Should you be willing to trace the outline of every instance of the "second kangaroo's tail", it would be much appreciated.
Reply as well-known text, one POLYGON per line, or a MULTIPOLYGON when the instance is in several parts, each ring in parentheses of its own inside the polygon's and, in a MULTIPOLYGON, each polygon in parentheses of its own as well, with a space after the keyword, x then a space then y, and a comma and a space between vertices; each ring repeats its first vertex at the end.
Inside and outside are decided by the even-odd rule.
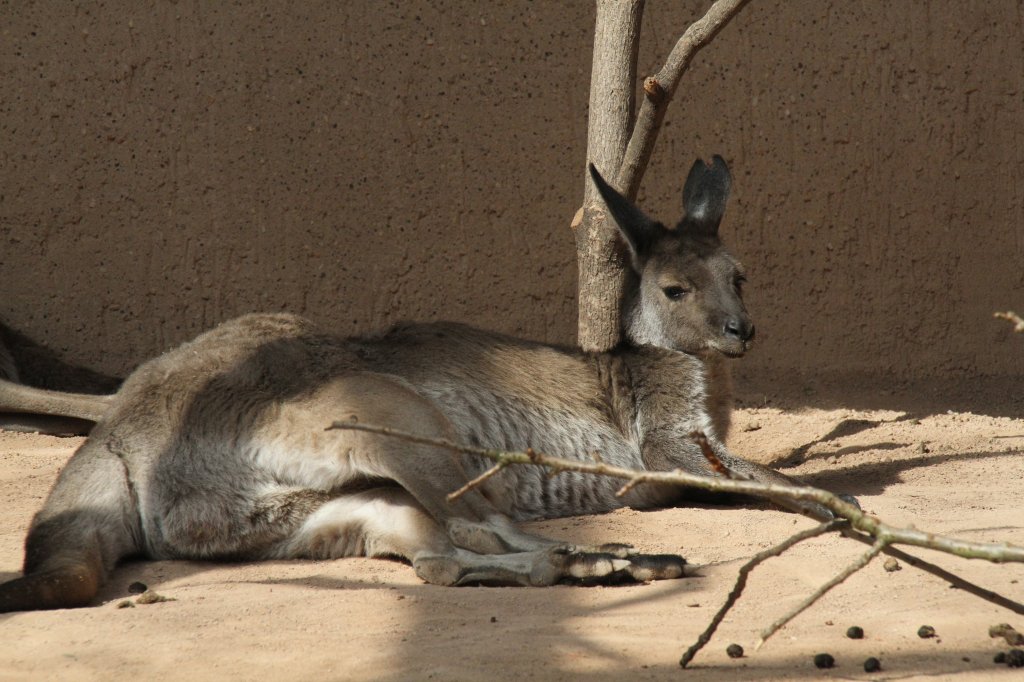
POLYGON ((114 395, 97 395, 56 391, 26 386, 0 378, 0 412, 26 413, 77 418, 95 422, 101 421, 110 410, 114 395))
POLYGON ((138 552, 142 548, 138 516, 125 465, 120 458, 108 451, 101 443, 89 440, 78 450, 61 473, 43 508, 33 520, 26 542, 24 576, 0 585, 0 612, 83 607, 93 601, 108 573, 121 558, 138 552))

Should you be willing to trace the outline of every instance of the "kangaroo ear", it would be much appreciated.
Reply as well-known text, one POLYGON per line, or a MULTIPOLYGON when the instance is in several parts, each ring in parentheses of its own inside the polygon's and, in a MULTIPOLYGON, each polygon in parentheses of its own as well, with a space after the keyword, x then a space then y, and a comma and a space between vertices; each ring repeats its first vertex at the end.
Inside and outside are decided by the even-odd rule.
POLYGON ((589 164, 590 175, 601 196, 615 220, 620 232, 629 248, 635 268, 639 261, 648 254, 652 245, 665 231, 664 226, 648 217, 628 200, 607 184, 593 164, 589 164))
POLYGON ((715 155, 710 166, 699 159, 695 162, 688 175, 683 192, 683 199, 685 214, 683 224, 687 229, 716 235, 724 213, 731 186, 731 178, 729 170, 722 157, 715 155))

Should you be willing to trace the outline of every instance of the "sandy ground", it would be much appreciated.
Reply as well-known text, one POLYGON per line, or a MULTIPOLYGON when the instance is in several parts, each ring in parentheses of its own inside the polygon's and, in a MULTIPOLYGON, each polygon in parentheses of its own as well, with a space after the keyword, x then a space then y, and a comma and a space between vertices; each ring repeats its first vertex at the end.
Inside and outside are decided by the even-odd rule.
MULTIPOLYGON (((755 652, 757 632, 860 554, 864 547, 832 536, 812 541, 757 569, 744 597, 687 673, 676 662, 722 602, 743 560, 811 522, 772 510, 704 508, 619 513, 531 524, 535 530, 577 542, 627 541, 648 552, 679 552, 701 567, 699 578, 623 587, 439 588, 423 584, 401 563, 361 559, 232 565, 179 562, 134 563, 118 568, 94 609, 0 616, 0 680, 218 679, 436 680, 577 679, 599 680, 936 679, 986 679, 1023 673, 992 664, 993 653, 1008 647, 987 635, 988 625, 1006 621, 1024 631, 1024 618, 964 593, 910 567, 887 573, 879 559, 844 583, 755 652), (137 580, 175 601, 119 609, 137 580), (811 659, 818 652, 831 652, 838 664, 832 671, 815 670, 811 659), (884 671, 868 676, 861 668, 867 656, 880 657, 884 671), (724 652, 733 641, 747 648, 747 656, 733 661, 724 652), (939 636, 925 641, 915 634, 922 623, 934 626, 939 636), (861 625, 867 636, 858 642, 844 637, 848 626, 861 625)), ((765 395, 749 400, 738 413, 731 443, 736 451, 761 461, 789 464, 787 471, 813 484, 857 495, 864 507, 890 521, 974 540, 1024 542, 1020 481, 1024 478, 1024 422, 998 400, 996 410, 946 411, 939 396, 911 390, 872 400, 815 399, 785 400, 765 395)), ((0 432, 0 580, 14 577, 20 567, 23 532, 61 466, 81 440, 0 432)), ((1008 597, 1024 601, 1024 567, 932 556, 936 562, 1008 597)))

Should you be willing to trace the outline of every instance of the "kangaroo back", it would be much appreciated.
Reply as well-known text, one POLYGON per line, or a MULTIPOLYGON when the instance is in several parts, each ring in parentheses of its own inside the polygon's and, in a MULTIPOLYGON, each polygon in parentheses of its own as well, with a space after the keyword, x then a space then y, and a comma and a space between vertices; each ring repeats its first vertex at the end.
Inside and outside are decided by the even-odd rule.
POLYGON ((0 612, 81 607, 91 603, 109 572, 120 558, 139 552, 139 524, 125 465, 118 456, 110 452, 103 441, 90 440, 77 451, 60 474, 44 508, 33 519, 27 538, 23 576, 0 586, 0 612))

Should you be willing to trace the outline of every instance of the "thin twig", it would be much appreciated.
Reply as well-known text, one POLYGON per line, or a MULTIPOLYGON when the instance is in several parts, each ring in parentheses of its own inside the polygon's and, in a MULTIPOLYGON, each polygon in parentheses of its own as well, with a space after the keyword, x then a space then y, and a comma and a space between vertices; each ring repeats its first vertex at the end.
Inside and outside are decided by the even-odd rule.
POLYGON ((449 503, 453 502, 465 494, 483 483, 509 465, 504 462, 498 462, 490 468, 480 475, 469 481, 463 486, 457 490, 448 494, 446 498, 449 503))
POLYGON ((842 571, 820 587, 796 607, 775 621, 764 630, 755 646, 755 650, 760 648, 765 641, 794 618, 812 605, 833 588, 843 582, 856 572, 862 569, 888 545, 888 539, 883 537, 877 540, 868 551, 864 553, 842 571))
MULTIPOLYGON (((962 590, 996 605, 1014 612, 1020 615, 1024 615, 1024 604, 1009 599, 993 591, 971 582, 919 557, 910 554, 896 547, 890 546, 884 548, 883 553, 947 582, 952 587, 962 590)), ((872 543, 873 538, 847 528, 841 531, 844 536, 868 544, 872 543)))
POLYGON ((735 604, 745 588, 748 575, 756 566, 770 558, 779 556, 793 546, 805 540, 819 536, 835 530, 847 522, 841 520, 834 520, 799 532, 789 537, 782 542, 756 554, 739 569, 736 581, 725 602, 712 619, 708 626, 698 637, 697 641, 686 650, 680 660, 680 666, 685 668, 702 648, 708 643, 728 612, 735 604))
MULTIPOLYGON (((1024 615, 1024 604, 1009 599, 991 590, 984 588, 923 559, 907 553, 895 547, 887 545, 882 548, 882 552, 903 561, 909 565, 948 582, 951 586, 965 591, 978 597, 1019 614, 1024 615)), ((839 527, 845 537, 873 546, 876 540, 872 537, 854 530, 844 523, 839 527)), ((683 667, 710 638, 718 624, 713 622, 706 633, 706 640, 700 641, 685 654, 681 663, 683 667)), ((706 458, 711 447, 704 434, 696 430, 690 434, 701 446, 706 458)), ((778 499, 774 501, 782 507, 798 513, 807 512, 798 504, 778 499)), ((740 593, 732 594, 716 617, 719 623, 740 593)), ((714 459, 731 478, 749 478, 730 469, 711 453, 714 459)), ((765 638, 757 644, 758 648, 762 644, 765 638)), ((739 593, 744 587, 738 586, 739 593)), ((745 585, 745 577, 741 578, 745 585)))
POLYGON ((1014 324, 1013 331, 1019 333, 1024 333, 1024 318, 1023 318, 1014 312, 1010 311, 998 312, 994 313, 994 317, 1009 321, 1014 324))
MULTIPOLYGON (((910 554, 896 547, 890 545, 882 549, 883 553, 906 563, 912 567, 919 569, 949 583, 950 586, 962 590, 989 602, 1024 616, 1024 604, 1011 600, 1000 594, 971 582, 919 557, 910 554)), ((858 531, 847 526, 842 528, 840 532, 846 537, 870 546, 874 543, 875 539, 872 535, 858 531)), ((776 498, 772 501, 781 507, 796 513, 806 514, 806 510, 800 505, 784 498, 776 498)))
POLYGON ((643 482, 643 480, 640 476, 629 481, 625 484, 615 493, 615 497, 620 498, 627 494, 632 490, 639 484, 643 482))

